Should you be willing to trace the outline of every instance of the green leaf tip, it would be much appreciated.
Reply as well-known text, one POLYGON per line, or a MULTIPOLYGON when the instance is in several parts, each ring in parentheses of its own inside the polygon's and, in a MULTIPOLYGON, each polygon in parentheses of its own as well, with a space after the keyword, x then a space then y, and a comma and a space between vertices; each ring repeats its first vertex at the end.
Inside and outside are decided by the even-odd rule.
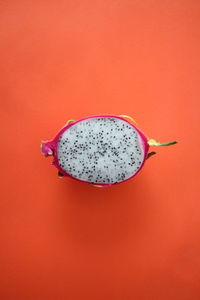
POLYGON ((152 156, 156 154, 156 152, 151 152, 147 154, 147 158, 145 159, 148 159, 152 156))
POLYGON ((118 115, 121 117, 136 124, 137 125, 136 121, 131 117, 126 115, 118 115))
POLYGON ((67 125, 71 123, 75 122, 75 120, 68 120, 67 123, 67 125))
POLYGON ((63 177, 64 176, 59 170, 58 173, 58 177, 63 177))

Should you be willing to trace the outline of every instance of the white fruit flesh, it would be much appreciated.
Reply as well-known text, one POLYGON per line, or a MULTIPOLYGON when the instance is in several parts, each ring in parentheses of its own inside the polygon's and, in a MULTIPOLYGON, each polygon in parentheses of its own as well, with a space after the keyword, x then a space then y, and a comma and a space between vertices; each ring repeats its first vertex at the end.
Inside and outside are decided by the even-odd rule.
POLYGON ((59 165, 65 172, 78 179, 92 183, 103 184, 111 184, 123 181, 133 176, 140 168, 144 160, 144 151, 141 137, 137 130, 127 122, 121 119, 113 117, 93 117, 76 123, 69 128, 60 136, 57 149, 59 165))

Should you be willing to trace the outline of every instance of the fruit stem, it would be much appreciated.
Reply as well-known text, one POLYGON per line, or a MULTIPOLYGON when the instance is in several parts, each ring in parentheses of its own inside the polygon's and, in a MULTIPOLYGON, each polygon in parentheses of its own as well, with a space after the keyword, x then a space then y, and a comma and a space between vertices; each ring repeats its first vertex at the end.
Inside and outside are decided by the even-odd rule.
POLYGON ((169 142, 161 143, 153 139, 149 139, 148 142, 149 146, 168 146, 173 145, 179 143, 176 141, 169 142))

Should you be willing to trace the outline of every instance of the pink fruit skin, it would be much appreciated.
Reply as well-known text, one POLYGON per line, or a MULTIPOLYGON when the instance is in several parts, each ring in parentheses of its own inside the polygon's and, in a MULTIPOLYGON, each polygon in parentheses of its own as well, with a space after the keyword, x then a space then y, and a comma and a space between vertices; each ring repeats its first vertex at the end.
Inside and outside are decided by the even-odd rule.
POLYGON ((54 159, 52 163, 63 175, 82 182, 89 184, 91 184, 91 182, 86 181, 76 178, 72 176, 60 167, 58 160, 58 154, 57 150, 59 138, 65 130, 70 128, 70 127, 75 125, 77 123, 88 119, 100 117, 111 117, 120 119, 125 121, 131 125, 138 133, 141 139, 144 152, 144 158, 143 162, 138 170, 134 175, 129 178, 115 184, 101 183, 94 183, 94 185, 102 186, 102 187, 114 185, 119 184, 126 181, 131 179, 138 174, 138 173, 143 167, 147 157, 149 148, 148 141, 148 139, 141 130, 131 123, 124 118, 119 116, 113 115, 93 115, 95 116, 86 117, 72 123, 68 124, 61 129, 52 140, 44 141, 42 141, 41 146, 41 150, 44 156, 48 156, 53 155, 54 159))

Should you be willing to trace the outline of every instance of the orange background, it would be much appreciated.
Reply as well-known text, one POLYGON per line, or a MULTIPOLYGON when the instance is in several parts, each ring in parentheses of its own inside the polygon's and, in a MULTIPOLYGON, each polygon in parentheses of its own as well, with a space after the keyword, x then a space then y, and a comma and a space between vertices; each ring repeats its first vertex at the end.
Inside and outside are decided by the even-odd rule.
POLYGON ((200 248, 199 145, 200 86, 199 82, 200 24, 200 2, 193 0, 188 1, 150 0, 142 1, 116 0, 26 1, 0 1, 0 46, 1 134, 1 160, 0 242, 0 283, 2 300, 42 300, 46 299, 89 300, 193 300, 200 299, 200 248), (93 188, 76 181, 58 178, 56 170, 50 164, 51 158, 45 159, 40 152, 40 140, 52 138, 68 119, 78 119, 88 115, 101 114, 127 114, 135 118, 144 132, 149 136, 162 141, 179 140, 179 145, 157 149, 157 155, 151 158, 137 177, 123 184, 103 189, 93 188))

